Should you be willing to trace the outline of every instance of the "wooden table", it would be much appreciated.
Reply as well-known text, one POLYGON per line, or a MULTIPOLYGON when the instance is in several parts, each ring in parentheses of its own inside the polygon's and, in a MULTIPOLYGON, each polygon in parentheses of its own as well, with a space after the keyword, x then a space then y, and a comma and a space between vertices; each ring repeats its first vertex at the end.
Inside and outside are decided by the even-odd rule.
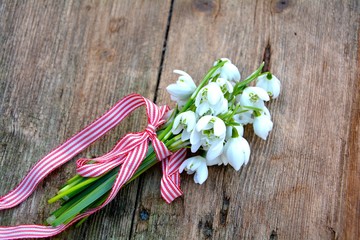
MULTIPOLYGON (((109 206, 94 215, 79 228, 73 227, 52 239, 306 239, 358 239, 360 235, 360 109, 359 21, 360 5, 358 0, 328 1, 251 0, 208 1, 202 0, 130 1, 20 1, 5 0, 0 2, 0 196, 12 189, 41 157, 102 114, 120 98, 135 91, 160 104, 171 104, 164 87, 178 79, 172 69, 183 69, 199 80, 217 57, 228 57, 238 66, 244 77, 252 72, 264 60, 268 69, 281 79, 283 88, 280 97, 268 106, 273 114, 274 128, 266 142, 254 136, 248 127, 246 134, 253 151, 248 165, 237 172, 230 167, 211 167, 208 180, 201 186, 195 184, 191 176, 182 175, 183 197, 168 205, 161 199, 159 190, 161 171, 158 165, 125 188, 109 206)), ((54 207, 45 202, 75 171, 74 160, 48 176, 26 202, 13 209, 0 212, 0 225, 13 225, 23 223, 42 223, 54 207)), ((96 156, 108 151, 125 132, 142 130, 145 125, 144 111, 140 110, 81 155, 96 156)))

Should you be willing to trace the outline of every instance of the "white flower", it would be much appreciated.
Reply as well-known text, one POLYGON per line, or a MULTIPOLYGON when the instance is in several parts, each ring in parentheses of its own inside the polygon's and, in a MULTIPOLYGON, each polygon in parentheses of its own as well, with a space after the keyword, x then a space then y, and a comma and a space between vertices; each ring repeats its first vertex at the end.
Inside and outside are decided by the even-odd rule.
POLYGON ((227 79, 221 78, 220 77, 216 79, 215 83, 220 87, 222 92, 224 93, 222 94, 231 93, 233 92, 233 85, 229 82, 231 81, 225 80, 227 79))
POLYGON ((239 136, 235 138, 230 138, 227 142, 224 147, 223 153, 219 156, 216 158, 211 160, 207 159, 206 160, 208 166, 216 165, 220 165, 222 164, 226 165, 229 163, 237 172, 241 167, 241 166, 248 163, 250 155, 250 147, 248 143, 243 137, 239 136))
POLYGON ((264 106, 264 101, 269 101, 270 99, 268 94, 264 89, 257 87, 248 87, 246 88, 245 88, 242 94, 237 96, 237 101, 239 101, 242 106, 247 106, 254 107, 262 109, 264 106))
POLYGON ((175 101, 177 102, 179 106, 183 106, 186 102, 191 96, 194 91, 196 90, 196 86, 193 80, 190 75, 183 71, 179 70, 174 70, 174 73, 181 75, 178 79, 176 83, 177 84, 171 84, 166 88, 169 93, 171 96, 171 100, 175 101))
POLYGON ((228 103, 227 99, 225 99, 223 94, 219 85, 213 82, 210 82, 210 83, 202 88, 197 95, 195 100, 196 112, 200 116, 207 114, 217 115, 226 112, 228 109, 228 103))
POLYGON ((264 140, 266 140, 267 137, 269 133, 272 129, 273 127, 273 123, 271 120, 270 114, 267 108, 264 107, 263 112, 262 114, 254 119, 253 126, 255 134, 264 140))
POLYGON ((189 174, 193 174, 195 171, 194 179, 195 183, 201 184, 204 183, 208 176, 208 171, 206 163, 206 159, 200 156, 196 156, 189 158, 182 163, 179 168, 179 172, 182 173, 184 169, 189 174))
MULTIPOLYGON (((220 78, 223 78, 235 83, 239 81, 240 81, 241 76, 239 71, 237 67, 233 64, 232 64, 230 60, 226 58, 221 58, 222 61, 227 61, 224 65, 224 66, 218 69, 214 74, 215 75, 220 73, 220 78)), ((217 61, 215 61, 214 66, 219 62, 217 61)))
POLYGON ((191 146, 191 150, 194 154, 201 146, 207 151, 206 159, 212 160, 219 156, 222 152, 223 148, 223 144, 226 134, 226 127, 224 122, 219 118, 210 115, 206 115, 199 119, 196 125, 194 130, 191 134, 190 139, 191 146))
POLYGON ((266 91, 268 92, 269 96, 270 96, 274 99, 278 97, 280 93, 281 84, 278 78, 273 75, 269 73, 267 74, 265 74, 258 77, 256 84, 256 86, 262 88, 266 91))
POLYGON ((230 138, 225 145, 223 154, 226 158, 229 164, 237 171, 240 169, 243 164, 247 164, 249 160, 250 154, 250 147, 248 143, 243 137, 240 136, 236 138, 230 138))
POLYGON ((184 141, 188 140, 190 137, 190 135, 194 128, 196 124, 196 117, 194 112, 190 111, 186 111, 177 115, 174 121, 174 123, 172 127, 172 133, 175 134, 179 134, 182 130, 183 132, 182 133, 181 140, 184 141))

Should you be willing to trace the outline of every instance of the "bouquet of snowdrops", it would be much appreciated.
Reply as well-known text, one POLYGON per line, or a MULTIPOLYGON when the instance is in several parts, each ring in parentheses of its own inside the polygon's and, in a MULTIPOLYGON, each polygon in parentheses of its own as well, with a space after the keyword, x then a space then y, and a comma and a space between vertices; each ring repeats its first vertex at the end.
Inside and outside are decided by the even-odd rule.
MULTIPOLYGON (((180 75, 175 83, 168 86, 167 91, 171 94, 171 99, 177 103, 177 107, 167 113, 165 123, 156 130, 157 137, 170 151, 174 152, 188 147, 194 156, 183 161, 176 171, 181 172, 185 171, 189 174, 194 174, 195 183, 202 184, 208 177, 208 167, 215 165, 225 165, 230 164, 235 170, 239 170, 241 166, 248 163, 250 156, 250 145, 243 136, 245 125, 252 124, 255 134, 265 140, 273 127, 269 110, 264 103, 278 97, 280 92, 280 81, 269 72, 262 72, 263 64, 254 72, 242 81, 238 68, 228 58, 223 58, 216 61, 197 87, 190 75, 183 71, 175 70, 174 72, 180 75), (248 86, 252 81, 256 81, 255 86, 248 86)), ((47 221, 50 225, 55 226, 68 223, 81 213, 101 205, 106 200, 113 185, 119 169, 117 167, 99 177, 84 177, 77 175, 69 180, 49 202, 62 201, 60 208, 53 212, 47 221)), ((139 168, 128 182, 134 179, 158 162, 154 149, 150 144, 147 153, 139 168)))

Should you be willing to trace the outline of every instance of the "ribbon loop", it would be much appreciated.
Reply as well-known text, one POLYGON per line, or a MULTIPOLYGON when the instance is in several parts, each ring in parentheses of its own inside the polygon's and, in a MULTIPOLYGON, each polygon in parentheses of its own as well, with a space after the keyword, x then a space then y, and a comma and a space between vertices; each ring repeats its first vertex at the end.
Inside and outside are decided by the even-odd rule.
POLYGON ((162 166, 163 176, 161 180, 161 195, 165 201, 169 204, 175 199, 183 194, 180 188, 180 175, 179 170, 178 170, 181 164, 184 160, 186 156, 186 149, 181 149, 174 153, 168 158, 162 161, 162 166))

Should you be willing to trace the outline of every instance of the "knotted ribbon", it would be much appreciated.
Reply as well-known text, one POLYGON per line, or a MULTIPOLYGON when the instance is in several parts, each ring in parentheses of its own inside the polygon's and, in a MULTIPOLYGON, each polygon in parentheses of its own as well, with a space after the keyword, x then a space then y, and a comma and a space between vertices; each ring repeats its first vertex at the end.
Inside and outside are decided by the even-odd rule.
POLYGON ((156 135, 156 130, 160 125, 164 123, 163 116, 170 109, 166 106, 159 107, 147 99, 138 94, 132 94, 123 98, 101 117, 78 133, 40 160, 35 165, 15 189, 0 198, 0 210, 14 207, 24 201, 35 189, 38 184, 51 172, 71 159, 107 132, 113 128, 134 110, 141 106, 145 105, 148 119, 148 124, 144 132, 130 133, 124 136, 115 146, 111 151, 100 157, 93 159, 79 159, 77 162, 77 172, 84 177, 94 177, 99 176, 120 165, 119 171, 109 195, 103 204, 78 215, 69 223, 60 225, 56 227, 39 225, 24 225, 0 227, 0 239, 40 238, 53 236, 63 231, 74 223, 83 218, 88 216, 104 207, 113 199, 121 188, 133 175, 140 165, 146 154, 148 149, 149 140, 151 140, 153 147, 159 161, 162 161, 163 176, 161 180, 161 195, 167 203, 170 203, 176 198, 182 195, 180 188, 180 177, 178 169, 184 159, 186 154, 186 150, 182 149, 172 154, 166 147, 165 144, 158 139, 156 135))

